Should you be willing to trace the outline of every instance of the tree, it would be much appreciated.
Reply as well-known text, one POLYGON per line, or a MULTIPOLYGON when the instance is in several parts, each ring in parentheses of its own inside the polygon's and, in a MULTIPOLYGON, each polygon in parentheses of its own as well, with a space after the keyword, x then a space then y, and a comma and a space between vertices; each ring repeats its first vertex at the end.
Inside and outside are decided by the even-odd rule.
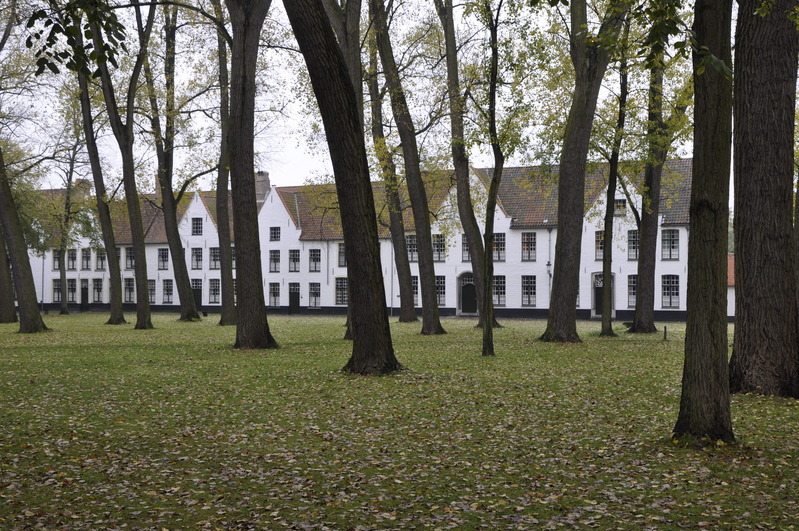
POLYGON ((233 212, 236 245, 238 308, 235 348, 250 349, 277 348, 278 344, 270 332, 265 309, 260 244, 258 229, 255 189, 254 148, 256 69, 260 34, 272 0, 226 0, 232 28, 230 102, 230 127, 227 144, 230 150, 230 174, 233 202, 237 205, 233 212))
POLYGON ((470 185, 469 161, 466 149, 464 118, 466 110, 466 99, 462 93, 459 73, 458 46, 456 39, 452 0, 435 0, 436 10, 442 25, 444 36, 444 49, 447 72, 447 83, 450 121, 451 149, 456 182, 457 205, 463 232, 468 242, 475 283, 480 319, 479 326, 484 325, 484 302, 485 252, 473 206, 470 185))
POLYGON ((371 103, 371 131, 380 173, 385 185, 385 194, 389 217, 389 225, 393 248, 400 295, 400 322, 418 322, 414 305, 412 278, 408 253, 400 194, 399 180, 392 153, 388 147, 383 126, 383 94, 379 86, 377 72, 377 47, 376 40, 372 31, 369 54, 370 61, 367 82, 371 103))
POLYGON ((13 323, 17 322, 14 287, 13 282, 11 266, 5 242, 4 230, 0 227, 0 323, 13 323))
MULTIPOLYGON (((232 239, 230 227, 229 194, 230 163, 229 156, 230 106, 230 82, 229 77, 227 44, 222 31, 217 30, 217 40, 220 104, 220 150, 218 168, 216 194, 216 209, 218 224, 217 230, 220 248, 221 308, 219 325, 235 325, 237 321, 232 265, 233 259, 232 239)), ((220 21, 224 20, 220 0, 211 0, 215 16, 220 21)))
POLYGON ((687 435, 729 442, 734 440, 731 418, 729 392, 726 298, 727 280, 726 262, 732 106, 732 82, 723 65, 731 65, 730 35, 732 6, 731 0, 698 0, 695 5, 694 32, 697 46, 693 53, 695 102, 694 147, 690 209, 690 234, 688 256, 687 315, 684 364, 679 415, 672 434, 677 438, 687 435))
POLYGON ((797 316, 795 264, 792 246, 792 217, 795 97, 799 48, 799 36, 793 18, 798 4, 796 0, 779 0, 766 5, 759 0, 741 0, 739 7, 735 38, 734 165, 735 193, 734 217, 736 258, 735 262, 736 320, 733 351, 729 366, 730 392, 799 397, 799 320, 797 316))
POLYGON ((351 319, 353 338, 352 354, 343 371, 359 374, 389 373, 402 369, 394 354, 385 302, 385 294, 380 263, 377 225, 364 139, 357 102, 346 65, 320 0, 294 0, 284 3, 290 21, 307 66, 322 117, 330 149, 340 207, 348 271, 348 293, 351 300, 351 319))
POLYGON ((383 0, 370 0, 370 8, 373 16, 380 58, 386 80, 394 118, 402 144, 406 181, 413 214, 417 243, 422 306, 422 335, 432 335, 446 333, 440 322, 438 308, 432 240, 427 196, 422 178, 419 153, 416 138, 416 133, 400 77, 388 30, 387 12, 383 0))
POLYGON ((556 242, 552 291, 547 327, 541 339, 545 341, 576 342, 581 340, 576 330, 576 302, 579 286, 579 268, 583 221, 586 162, 593 120, 602 79, 610 60, 610 48, 617 38, 628 11, 628 3, 624 0, 614 0, 609 6, 596 36, 588 34, 588 21, 587 4, 585 0, 571 2, 570 13, 571 26, 570 41, 570 52, 575 74, 575 84, 571 107, 566 124, 559 168, 558 200, 558 237, 556 242))
POLYGON ((163 10, 164 14, 164 82, 165 88, 164 123, 162 128, 160 107, 156 91, 149 52, 143 66, 148 99, 150 104, 149 118, 154 139, 158 168, 158 187, 166 234, 180 306, 180 321, 195 321, 200 319, 193 295, 180 234, 178 229, 177 208, 190 181, 186 181, 175 196, 174 189, 174 144, 176 135, 175 66, 178 10, 176 6, 165 6, 163 10))

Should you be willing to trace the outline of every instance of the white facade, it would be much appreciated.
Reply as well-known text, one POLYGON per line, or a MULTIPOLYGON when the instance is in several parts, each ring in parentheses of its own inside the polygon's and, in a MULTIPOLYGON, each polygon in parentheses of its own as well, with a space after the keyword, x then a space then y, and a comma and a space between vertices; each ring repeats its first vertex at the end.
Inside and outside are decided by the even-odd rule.
MULTIPOLYGON (((336 211, 316 212, 308 204, 307 187, 270 187, 262 198, 258 219, 262 256, 264 300, 274 311, 294 313, 346 313, 347 272, 336 211), (308 227, 316 222, 316 232, 308 227)), ((499 316, 544 317, 549 306, 557 229, 554 217, 534 222, 515 216, 516 211, 530 213, 525 204, 506 192, 506 198, 501 194, 494 221, 497 236, 494 267, 495 280, 494 297, 499 316)), ((216 220, 201 192, 193 194, 178 223, 188 271, 203 310, 210 311, 221 304, 216 220)), ((433 224, 433 238, 438 241, 436 270, 441 315, 472 315, 474 307, 469 279, 473 269, 464 251, 462 231, 451 215, 438 218, 433 224)), ((656 318, 684 318, 686 298, 688 225, 670 222, 664 214, 659 234, 656 273, 656 318)), ((601 249, 597 247, 597 232, 602 230, 605 190, 595 186, 589 194, 581 244, 580 285, 577 305, 579 318, 598 317, 602 265, 601 249)), ((108 303, 109 275, 97 253, 85 240, 74 248, 75 263, 68 257, 67 286, 60 291, 70 302, 88 309, 108 303)), ((614 217, 613 258, 613 305, 615 319, 630 319, 635 305, 632 279, 637 273, 637 257, 630 251, 629 238, 636 225, 628 204, 614 217)), ((147 239, 148 276, 150 280, 151 302, 155 309, 177 308, 178 300, 172 264, 163 230, 151 229, 147 239)), ((58 270, 52 249, 44 257, 30 256, 39 299, 47 306, 57 305, 58 270)), ((399 311, 399 291, 392 242, 383 228, 380 243, 387 304, 394 315, 399 311)), ((123 279, 123 299, 128 304, 135 303, 132 263, 126 258, 127 246, 122 243, 120 260, 123 279)), ((439 200, 443 203, 455 201, 453 188, 439 200)), ((418 264, 411 258, 412 275, 418 279, 418 264)), ((617 206, 628 199, 620 193, 616 195, 617 206)), ((475 176, 475 186, 482 186, 482 179, 475 176)))

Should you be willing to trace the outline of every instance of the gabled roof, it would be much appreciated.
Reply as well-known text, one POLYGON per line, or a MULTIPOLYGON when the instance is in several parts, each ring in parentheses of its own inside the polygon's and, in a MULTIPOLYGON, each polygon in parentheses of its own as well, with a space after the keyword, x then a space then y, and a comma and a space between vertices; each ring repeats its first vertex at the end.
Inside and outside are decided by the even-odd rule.
MULTIPOLYGON (((516 229, 550 227, 557 227, 558 193, 558 181, 559 165, 548 166, 506 167, 503 171, 498 197, 498 204, 511 219, 511 227, 516 229)), ((586 174, 585 199, 585 208, 588 209, 597 199, 604 187, 606 166, 592 165, 591 171, 586 174)), ((493 174, 493 168, 473 169, 483 183, 488 186, 493 174)))
MULTIPOLYGON (((167 238, 163 212, 158 201, 157 194, 140 194, 139 197, 142 220, 142 225, 145 236, 145 244, 158 244, 167 243, 167 238)), ((132 234, 130 226, 127 205, 124 200, 118 200, 111 207, 111 211, 115 240, 118 245, 132 245, 132 234)), ((177 219, 179 223, 185 214, 191 201, 191 194, 186 194, 177 206, 177 219)))
MULTIPOLYGON (((219 223, 217 215, 217 195, 216 191, 199 191, 198 193, 200 197, 211 217, 212 221, 217 229, 218 231, 219 223)), ((229 191, 228 196, 228 222, 231 239, 232 241, 234 238, 233 221, 233 210, 232 195, 229 191)))
MULTIPOLYGON (((505 167, 499 191, 498 204, 508 216, 512 217, 511 228, 517 229, 551 227, 557 227, 558 185, 559 166, 505 167)), ((687 225, 689 221, 689 209, 691 189, 691 177, 692 163, 691 159, 678 159, 665 162, 662 177, 660 212, 664 225, 687 225)), ((586 211, 594 204, 605 189, 609 165, 605 163, 593 163, 588 166, 585 189, 585 207, 586 211)), ((488 186, 493 173, 493 168, 473 169, 484 185, 488 186)), ((632 179, 638 183, 643 180, 641 174, 632 179)))
MULTIPOLYGON (((336 189, 334 184, 276 187, 275 191, 293 222, 301 231, 300 239, 305 241, 324 240, 339 240, 343 239, 336 189)), ((441 211, 453 185, 451 171, 425 175, 425 186, 428 198, 428 206, 434 217, 441 211)), ((384 182, 372 182, 372 189, 378 221, 379 238, 389 238, 388 220, 389 216, 386 198, 386 186, 384 182)), ((406 191, 403 186, 400 193, 400 201, 403 208, 403 216, 406 232, 413 233, 415 227, 406 191)))

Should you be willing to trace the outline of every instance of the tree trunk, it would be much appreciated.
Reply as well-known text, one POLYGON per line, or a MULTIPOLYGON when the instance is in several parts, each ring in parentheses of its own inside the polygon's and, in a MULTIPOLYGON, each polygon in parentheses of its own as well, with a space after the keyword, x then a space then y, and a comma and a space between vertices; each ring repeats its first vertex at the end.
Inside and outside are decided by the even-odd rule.
POLYGON ((80 96, 84 135, 94 183, 98 217, 100 224, 106 257, 106 265, 109 271, 109 289, 110 315, 107 324, 125 324, 122 302, 122 285, 120 267, 116 255, 116 245, 112 222, 107 201, 107 196, 98 149, 94 132, 92 111, 87 78, 85 74, 79 71, 77 75, 80 89, 80 96))
POLYGON ((148 59, 144 64, 144 71, 151 112, 149 119, 152 127, 158 165, 158 183, 161 199, 161 205, 165 229, 180 306, 179 321, 196 321, 200 319, 194 298, 180 234, 178 228, 177 207, 183 195, 182 190, 176 199, 173 191, 175 120, 175 64, 177 20, 177 6, 165 6, 164 39, 165 46, 164 55, 164 77, 166 90, 165 107, 165 129, 162 133, 159 105, 155 91, 155 82, 148 59))
MULTIPOLYGON (((626 118, 626 111, 628 92, 628 65, 626 55, 626 50, 622 49, 619 71, 620 76, 619 107, 610 160, 603 233, 603 278, 602 320, 600 336, 607 337, 617 337, 612 325, 613 297, 612 266, 612 255, 614 238, 615 196, 618 181, 620 152, 626 118)), ((627 47, 627 39, 629 32, 629 24, 625 24, 624 35, 622 42, 622 48, 627 47)))
POLYGON ((47 330, 40 313, 37 300, 35 286, 30 266, 28 251, 12 193, 1 147, 0 149, 0 227, 4 232, 5 239, 13 272, 18 301, 20 333, 34 333, 47 330))
POLYGON ((295 0, 284 4, 292 27, 304 57, 321 113, 328 141, 336 182, 346 253, 352 330, 354 338, 352 354, 343 371, 359 374, 391 373, 402 368, 394 354, 385 302, 385 294, 381 269, 375 210, 363 132, 360 122, 356 96, 349 80, 347 68, 320 0, 295 0))
POLYGON ((730 392, 799 397, 799 323, 797 316, 795 266, 792 245, 792 220, 795 95, 799 49, 799 34, 791 17, 797 5, 797 0, 777 0, 765 17, 756 12, 761 4, 760 0, 740 0, 735 40, 734 160, 735 202, 734 208, 736 316, 734 344, 730 367, 730 392))
POLYGON ((576 304, 579 288, 579 272, 584 209, 586 161, 599 90, 610 59, 609 50, 600 44, 604 39, 615 41, 627 13, 628 5, 625 1, 613 2, 599 31, 600 38, 596 39, 587 34, 587 8, 585 0, 579 0, 571 3, 571 56, 575 71, 575 90, 566 126, 559 170, 558 198, 558 223, 551 297, 547 327, 541 339, 545 341, 580 342, 576 327, 576 304))
POLYGON ((60 314, 65 315, 69 314, 68 305, 68 294, 66 272, 66 262, 72 222, 72 200, 73 186, 74 156, 69 163, 69 168, 67 172, 65 185, 64 208, 60 224, 59 247, 60 256, 59 267, 59 276, 61 285, 60 314))
POLYGON ((69 314, 67 300, 67 293, 66 260, 67 247, 66 242, 66 238, 62 235, 60 238, 59 248, 60 258, 58 265, 60 286, 61 286, 60 291, 59 314, 64 315, 69 314))
POLYGON ((277 348, 277 344, 269 329, 265 306, 260 241, 258 229, 254 161, 255 96, 256 88, 255 80, 260 33, 272 0, 226 0, 233 31, 233 41, 231 53, 230 124, 228 143, 230 150, 230 174, 233 200, 236 206, 233 212, 236 244, 238 315, 235 348, 250 349, 277 348))
POLYGON ((470 249, 470 256, 477 295, 479 319, 478 326, 482 327, 484 319, 484 301, 485 253, 479 227, 474 212, 470 188, 470 174, 468 157, 465 149, 464 128, 465 100, 461 92, 459 79, 458 50, 455 34, 452 0, 436 0, 435 4, 444 32, 450 116, 451 147, 456 183, 457 205, 462 228, 470 249))
POLYGON ((379 89, 377 74, 377 47, 374 37, 370 41, 370 75, 367 81, 371 102, 371 109, 372 121, 371 130, 381 176, 385 184, 385 194, 389 212, 389 223, 399 288, 400 302, 399 322, 418 322, 415 310, 413 293, 412 278, 406 242, 402 208, 399 193, 399 184, 393 156, 387 145, 383 127, 383 114, 382 109, 383 95, 379 89))
MULTIPOLYGON (((0 323, 13 323, 17 322, 16 307, 15 303, 14 290, 11 265, 6 247, 4 230, 0 227, 0 323)), ((2 223, 2 219, 0 219, 0 226, 2 223)))
MULTIPOLYGON (((125 122, 123 123, 116 97, 112 78, 106 63, 99 63, 100 79, 109 121, 120 150, 122 162, 122 176, 132 240, 135 261, 134 268, 137 315, 135 329, 149 329, 154 328, 151 321, 147 272, 146 254, 140 204, 136 182, 134 152, 133 154, 134 130, 135 93, 143 64, 146 57, 149 40, 155 18, 155 9, 149 9, 146 24, 142 23, 140 6, 137 0, 134 4, 140 46, 128 85, 125 109, 125 122)), ((103 50, 102 32, 95 23, 92 28, 95 47, 103 50)))
POLYGON ((435 271, 427 196, 422 179, 416 134, 394 56, 387 27, 387 16, 383 0, 371 0, 370 5, 374 14, 374 21, 380 55, 385 75, 395 121, 402 145, 407 186, 413 213, 417 241, 419 276, 419 281, 421 292, 423 326, 421 333, 425 335, 446 334, 440 322, 435 281, 435 271))
MULTIPOLYGON (((230 164, 229 155, 228 137, 230 129, 229 81, 227 47, 224 38, 218 32, 217 37, 220 95, 220 156, 218 166, 216 204, 217 228, 220 250, 221 310, 219 326, 235 325, 237 321, 232 263, 232 241, 230 228, 229 193, 229 168, 230 164)), ((212 0, 215 16, 220 20, 224 19, 220 0, 212 0)))
MULTIPOLYGON (((690 233, 688 254, 687 311, 685 355, 679 416, 673 431, 674 438, 686 435, 714 440, 733 441, 729 394, 727 313, 726 306, 727 273, 726 269, 731 130, 732 84, 729 78, 709 65, 702 74, 697 74, 697 69, 705 66, 699 52, 694 52, 695 121, 694 128, 694 148, 690 210, 690 233)), ((727 65, 731 64, 730 36, 732 0, 697 0, 695 8, 694 30, 699 44, 727 65)))

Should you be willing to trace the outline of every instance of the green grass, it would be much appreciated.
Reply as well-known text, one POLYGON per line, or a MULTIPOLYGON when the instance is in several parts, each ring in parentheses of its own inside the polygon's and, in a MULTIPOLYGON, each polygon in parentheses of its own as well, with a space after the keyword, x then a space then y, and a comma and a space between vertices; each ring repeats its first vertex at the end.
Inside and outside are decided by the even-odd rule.
POLYGON ((743 395, 733 398, 734 427, 740 443, 728 447, 673 443, 669 437, 678 409, 684 327, 669 324, 669 336, 598 338, 598 323, 581 324, 582 345, 551 345, 537 341, 545 323, 509 320, 496 332, 497 358, 484 359, 479 355, 480 333, 469 320, 445 320, 446 336, 422 337, 419 324, 391 324, 397 356, 408 370, 390 377, 352 377, 339 372, 350 354, 341 318, 270 318, 270 325, 282 348, 275 351, 231 351, 235 329, 217 326, 213 317, 198 323, 178 323, 174 316, 154 315, 155 331, 105 326, 103 314, 46 317, 53 331, 36 335, 17 335, 17 325, 0 325, 0 528, 238 528, 282 529, 536 528, 671 529, 703 527, 733 529, 765 528, 790 529, 799 521, 799 474, 797 467, 799 411, 796 401, 743 395))

